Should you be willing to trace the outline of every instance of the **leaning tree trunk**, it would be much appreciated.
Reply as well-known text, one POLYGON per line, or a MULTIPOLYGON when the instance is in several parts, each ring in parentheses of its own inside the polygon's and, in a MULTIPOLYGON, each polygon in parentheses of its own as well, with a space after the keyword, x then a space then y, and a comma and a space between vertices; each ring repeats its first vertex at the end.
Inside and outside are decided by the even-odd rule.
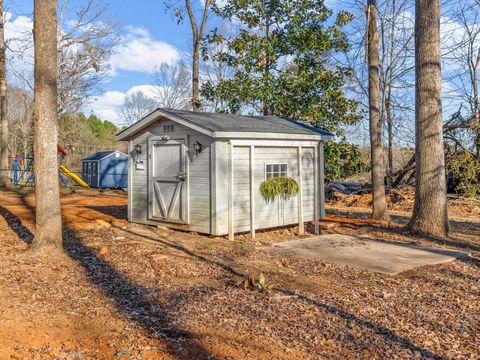
POLYGON ((4 35, 3 0, 0 0, 0 135, 0 187, 4 187, 9 184, 8 169, 8 129, 7 106, 7 92, 6 69, 6 58, 5 53, 6 49, 4 35))
POLYGON ((62 248, 62 224, 59 191, 59 180, 57 158, 58 119, 57 110, 57 0, 34 0, 34 39, 35 55, 34 76, 35 82, 34 97, 35 143, 34 149, 35 163, 36 229, 32 247, 33 251, 44 254, 58 253, 62 248))
POLYGON ((368 0, 367 13, 368 39, 367 40, 368 63, 369 71, 369 102, 371 155, 373 207, 372 217, 376 219, 388 219, 388 215, 386 202, 384 176, 385 178, 384 155, 382 140, 382 120, 379 113, 380 101, 379 53, 379 36, 376 26, 376 17, 377 13, 376 0, 368 0))
POLYGON ((440 43, 440 0, 416 0, 415 28, 416 92, 416 163, 415 177, 416 189, 413 215, 409 223, 409 228, 413 231, 435 236, 448 236, 449 226, 446 193, 446 185, 441 98, 441 66, 440 43))

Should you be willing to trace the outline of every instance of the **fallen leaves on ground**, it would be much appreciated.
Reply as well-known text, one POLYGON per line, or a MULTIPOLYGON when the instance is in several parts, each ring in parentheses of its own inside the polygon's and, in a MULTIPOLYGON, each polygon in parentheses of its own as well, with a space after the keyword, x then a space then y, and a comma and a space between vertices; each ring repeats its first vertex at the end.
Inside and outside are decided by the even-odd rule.
MULTIPOLYGON (((239 242, 133 224, 115 226, 108 217, 103 219, 113 226, 65 231, 65 258, 57 261, 42 260, 29 255, 25 241, 29 237, 21 218, 7 220, 0 215, 0 299, 0 358, 35 359, 110 359, 115 357, 128 359, 199 358, 237 359, 440 358, 470 359, 480 357, 480 260, 471 259, 415 269, 395 276, 390 276, 313 260, 280 256, 258 246, 274 242, 272 234, 260 235, 256 242, 246 239, 239 242), (262 273, 273 286, 269 291, 255 292, 228 285, 262 273)), ((340 224, 328 230, 347 233, 357 232, 398 242, 429 242, 430 246, 456 246, 452 244, 438 244, 429 239, 409 236, 393 226, 389 228, 366 220, 330 216, 329 221, 340 224)), ((459 233, 458 243, 468 239, 470 246, 480 246, 479 238, 459 233)), ((9 208, 13 216, 18 210, 9 208)))

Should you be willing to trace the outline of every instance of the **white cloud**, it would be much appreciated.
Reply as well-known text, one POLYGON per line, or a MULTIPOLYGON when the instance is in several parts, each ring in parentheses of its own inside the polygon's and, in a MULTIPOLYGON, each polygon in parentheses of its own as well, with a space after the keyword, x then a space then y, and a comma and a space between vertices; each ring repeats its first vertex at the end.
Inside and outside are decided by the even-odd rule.
POLYGON ((33 72, 33 59, 34 55, 32 29, 33 29, 33 22, 31 18, 24 16, 19 16, 14 19, 10 12, 5 12, 5 40, 7 44, 7 49, 6 54, 9 67, 20 73, 24 76, 29 77, 33 72))
MULTIPOLYGON (((223 8, 228 2, 227 0, 215 0, 216 7, 217 5, 219 8, 223 8)), ((205 0, 203 0, 201 1, 203 8, 205 5, 205 0)))
POLYGON ((153 85, 136 85, 138 86, 134 86, 127 91, 125 95, 131 95, 135 93, 141 92, 146 96, 152 98, 156 98, 158 93, 159 88, 153 85))
POLYGON ((145 73, 149 73, 153 71, 155 67, 165 63, 171 63, 180 57, 179 51, 174 47, 167 43, 153 39, 148 30, 141 28, 127 27, 127 34, 122 38, 120 43, 116 48, 111 60, 112 69, 114 74, 119 70, 132 71, 145 73))
MULTIPOLYGON (((125 27, 125 34, 120 40, 110 60, 112 71, 110 75, 113 76, 119 71, 129 71, 145 73, 149 73, 153 71, 155 67, 165 63, 171 63, 180 59, 180 52, 173 46, 165 42, 154 39, 147 29, 134 27, 125 27)), ((5 12, 5 39, 8 45, 7 54, 9 66, 26 77, 31 77, 33 73, 33 58, 34 54, 32 28, 33 30, 33 22, 32 18, 25 16, 17 16, 15 19, 10 12, 5 12)))
POLYGON ((123 104, 125 100, 126 94, 122 92, 116 91, 108 91, 103 94, 95 98, 91 103, 89 107, 91 112, 92 112, 96 115, 103 120, 107 120, 111 121, 115 123, 119 123, 120 118, 117 112, 123 104))
POLYGON ((103 120, 108 120, 115 123, 120 124, 121 120, 118 113, 124 103, 127 96, 136 93, 141 92, 148 97, 155 98, 158 93, 158 89, 152 85, 139 85, 131 87, 127 92, 114 91, 108 91, 92 100, 86 112, 92 112, 103 120))
POLYGON ((20 37, 26 35, 31 35, 33 27, 33 22, 31 18, 24 16, 19 16, 12 20, 13 16, 10 12, 5 12, 5 19, 6 22, 5 27, 5 35, 6 39, 20 37))

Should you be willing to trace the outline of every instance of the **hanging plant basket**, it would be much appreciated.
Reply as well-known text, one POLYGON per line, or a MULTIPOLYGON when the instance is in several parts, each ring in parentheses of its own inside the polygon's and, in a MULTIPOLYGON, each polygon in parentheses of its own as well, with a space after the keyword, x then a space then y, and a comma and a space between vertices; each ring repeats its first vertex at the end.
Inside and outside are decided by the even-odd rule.
POLYGON ((275 199, 280 198, 286 200, 293 196, 297 195, 299 191, 299 186, 297 182, 293 178, 287 177, 273 177, 261 183, 259 189, 262 196, 267 203, 275 201, 275 199))

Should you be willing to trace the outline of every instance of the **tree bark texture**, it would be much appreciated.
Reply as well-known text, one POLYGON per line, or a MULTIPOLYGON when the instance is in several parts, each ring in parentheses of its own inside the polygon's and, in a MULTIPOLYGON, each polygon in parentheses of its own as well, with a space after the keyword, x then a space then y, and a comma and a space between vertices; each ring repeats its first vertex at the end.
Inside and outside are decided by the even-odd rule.
POLYGON ((57 111, 57 79, 58 75, 57 64, 57 0, 34 0, 34 35, 35 55, 34 76, 35 82, 34 99, 35 140, 34 148, 35 162, 34 166, 35 174, 36 220, 36 231, 32 246, 33 251, 44 254, 53 254, 62 249, 62 221, 61 217, 57 155, 58 122, 57 111))
POLYGON ((8 168, 8 129, 7 106, 7 92, 6 69, 6 49, 4 31, 3 2, 3 0, 0 0, 0 187, 4 187, 9 185, 8 168))
MULTIPOLYGON (((271 63, 270 50, 270 37, 271 15, 270 7, 267 3, 265 10, 265 37, 266 41, 265 52, 265 60, 264 77, 263 79, 265 88, 269 88, 268 87, 269 80, 271 68, 270 70, 271 63)), ((262 107, 262 112, 264 116, 270 115, 270 103, 267 92, 265 92, 262 107)))
POLYGON ((200 74, 200 56, 201 46, 208 18, 210 7, 212 0, 206 0, 204 3, 203 14, 199 27, 196 21, 191 2, 190 0, 185 0, 185 5, 189 18, 192 31, 193 52, 192 55, 192 103, 193 111, 201 111, 202 107, 200 96, 200 84, 199 80, 200 74))
POLYGON ((372 217, 376 219, 388 219, 388 216, 385 193, 385 178, 384 155, 382 140, 382 120, 380 114, 380 88, 379 65, 379 36, 376 25, 377 9, 376 0, 368 0, 367 7, 367 25, 368 29, 367 46, 367 50, 369 73, 369 113, 370 119, 369 123, 370 131, 371 152, 372 184, 373 204, 372 217))
MULTIPOLYGON (((479 60, 480 57, 477 57, 477 60, 473 67, 472 74, 473 101, 474 119, 475 144, 476 146, 476 159, 478 163, 480 160, 480 109, 478 89, 478 68, 480 64, 479 60)), ((480 48, 479 51, 480 53, 480 48)))
POLYGON ((199 90, 200 63, 199 65, 200 59, 200 44, 194 44, 194 48, 192 62, 192 105, 194 111, 201 111, 200 88, 199 90))
POLYGON ((393 122, 390 99, 391 99, 391 86, 388 92, 386 103, 386 114, 387 126, 388 150, 388 154, 387 179, 388 189, 391 189, 393 184, 393 171, 394 173, 393 164, 393 122))
POLYGON ((430 235, 444 237, 448 235, 449 227, 446 192, 445 162, 444 153, 441 96, 441 66, 440 43, 440 0, 416 0, 415 26, 416 94, 416 160, 415 181, 416 185, 414 211, 408 227, 413 231, 430 235))

